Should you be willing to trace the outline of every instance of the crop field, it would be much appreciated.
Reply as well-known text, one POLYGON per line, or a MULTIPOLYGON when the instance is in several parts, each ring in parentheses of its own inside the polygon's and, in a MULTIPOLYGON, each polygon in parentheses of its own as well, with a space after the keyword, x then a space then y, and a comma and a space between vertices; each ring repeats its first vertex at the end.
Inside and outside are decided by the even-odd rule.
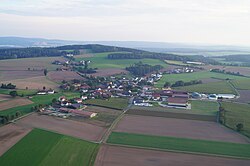
POLYGON ((78 61, 83 60, 90 60, 91 62, 89 66, 89 67, 94 68, 102 69, 107 68, 114 68, 123 69, 127 67, 128 67, 133 64, 141 61, 142 62, 151 65, 161 65, 164 67, 168 66, 167 65, 166 63, 158 59, 108 59, 107 56, 110 53, 95 53, 93 57, 83 58, 77 58, 78 61))
POLYGON ((8 101, 4 101, 0 102, 0 111, 6 110, 11 108, 21 106, 33 104, 33 102, 25 98, 15 98, 17 99, 13 99, 8 101))
MULTIPOLYGON (((195 114, 208 115, 216 115, 219 109, 219 104, 217 102, 207 101, 197 100, 193 100, 189 102, 191 103, 191 109, 190 111, 195 114)), ((186 111, 189 112, 189 110, 186 111)))
POLYGON ((126 112, 126 114, 133 115, 139 115, 146 116, 159 117, 172 118, 183 119, 196 120, 203 121, 207 121, 216 122, 216 116, 214 115, 202 115, 200 111, 198 112, 192 113, 192 111, 188 110, 170 108, 160 107, 146 107, 132 106, 130 110, 126 112))
POLYGON ((221 104, 224 109, 226 110, 225 117, 225 125, 235 130, 236 130, 236 126, 238 123, 242 123, 243 125, 243 131, 241 131, 241 132, 249 137, 250 137, 250 105, 246 104, 241 104, 226 102, 222 102, 221 104))
MULTIPOLYGON (((14 124, 10 124, 0 127, 0 156, 2 155, 15 144, 22 138, 32 130, 22 127, 18 126, 14 124)), ((1 162, 0 164, 1 166, 1 162)))
POLYGON ((232 80, 231 82, 237 89, 244 90, 250 90, 250 79, 248 78, 249 79, 244 79, 232 80))
POLYGON ((174 82, 179 81, 181 80, 185 82, 191 81, 194 80, 199 80, 211 78, 215 78, 220 80, 224 79, 224 80, 228 78, 231 79, 245 79, 245 77, 229 75, 228 74, 224 74, 212 72, 206 71, 203 71, 199 72, 190 73, 178 74, 167 74, 163 75, 162 79, 156 83, 158 84, 154 85, 159 88, 164 86, 165 82, 176 83, 174 82))
POLYGON ((74 166, 86 166, 93 165, 98 148, 98 144, 96 144, 74 138, 54 133, 38 129, 34 129, 20 141, 15 145, 0 158, 0 165, 17 166, 15 165, 24 166, 32 166, 36 165, 45 166, 51 165, 74 166))
POLYGON ((50 81, 51 79, 51 81, 60 83, 64 80, 66 81, 70 81, 76 79, 80 80, 84 80, 84 78, 79 75, 75 72, 71 71, 52 71, 50 72, 49 72, 47 77, 48 77, 50 81))
POLYGON ((4 94, 0 94, 0 102, 12 99, 13 98, 9 95, 4 94))
POLYGON ((181 61, 167 60, 165 60, 166 63, 172 65, 177 65, 184 66, 188 66, 188 64, 186 64, 181 61))
POLYGON ((250 90, 238 90, 239 94, 240 94, 240 98, 235 101, 242 103, 249 104, 250 104, 250 90))
POLYGON ((31 58, 15 59, 1 60, 0 63, 0 71, 13 70, 28 70, 29 67, 31 71, 32 70, 41 70, 47 68, 45 69, 52 70, 57 70, 55 69, 59 66, 55 65, 53 65, 52 62, 56 60, 63 60, 63 58, 61 57, 40 57, 38 58, 31 58))
POLYGON ((250 144, 244 144, 234 143, 222 142, 202 140, 189 139, 183 138, 169 137, 155 136, 138 134, 122 133, 116 132, 112 132, 108 140, 108 143, 125 145, 137 147, 154 148, 158 149, 167 150, 190 152, 210 154, 227 156, 247 158, 250 159, 250 144))
POLYGON ((186 86, 175 88, 176 89, 185 90, 189 92, 195 92, 211 94, 220 94, 218 93, 225 94, 238 94, 235 91, 227 81, 222 81, 218 82, 203 84, 198 84, 196 85, 186 86))
POLYGON ((159 151, 143 149, 133 148, 122 147, 116 146, 105 145, 101 146, 96 159, 95 165, 98 166, 118 166, 116 165, 123 166, 150 166, 154 165, 161 166, 167 165, 172 166, 210 166, 212 162, 214 166, 223 166, 221 165, 230 166, 250 166, 250 160, 243 160, 228 158, 216 157, 200 155, 189 154, 159 151))
POLYGON ((86 101, 85 103, 90 104, 97 106, 100 106, 110 108, 121 110, 127 107, 128 105, 128 99, 122 98, 111 98, 107 100, 99 99, 91 99, 86 101))
POLYGON ((40 115, 35 113, 33 114, 28 116, 17 121, 16 123, 21 126, 25 126, 31 128, 39 128, 51 131, 78 138, 86 140, 95 141, 100 141, 102 137, 106 130, 106 128, 105 128, 87 123, 76 121, 49 116, 45 115, 40 115))
POLYGON ((101 69, 97 70, 97 72, 90 75, 92 75, 98 77, 98 76, 102 76, 102 77, 106 76, 110 76, 120 74, 124 74, 122 73, 127 74, 128 72, 128 71, 124 69, 113 68, 110 68, 106 69, 101 69))
POLYGON ((209 140, 220 141, 231 142, 242 143, 246 143, 250 141, 236 132, 221 125, 215 122, 210 122, 194 120, 178 119, 172 118, 152 117, 148 116, 144 116, 126 115, 117 125, 114 131, 119 132, 133 133, 153 135, 164 136, 176 137, 181 138, 188 138, 192 139, 209 140))
POLYGON ((15 71, 9 70, 11 71, 7 70, 9 71, 0 71, 0 80, 3 81, 9 81, 17 79, 24 79, 28 78, 35 77, 43 76, 44 74, 42 70, 36 71, 29 70, 31 71, 25 70, 19 70, 15 71))
POLYGON ((38 89, 42 90, 44 86, 48 89, 56 89, 60 86, 59 85, 49 80, 44 76, 41 76, 37 77, 33 77, 25 79, 17 79, 9 81, 4 81, 1 83, 7 83, 7 84, 11 82, 12 84, 16 85, 16 88, 19 89, 26 89, 26 87, 29 89, 38 89))

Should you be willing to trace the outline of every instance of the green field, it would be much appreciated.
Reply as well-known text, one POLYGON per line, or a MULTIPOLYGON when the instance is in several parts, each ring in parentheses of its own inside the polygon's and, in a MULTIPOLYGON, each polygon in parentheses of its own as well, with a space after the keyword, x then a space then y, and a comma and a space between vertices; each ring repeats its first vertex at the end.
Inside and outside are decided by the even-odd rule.
POLYGON ((108 140, 108 143, 125 145, 141 147, 148 148, 154 148, 164 150, 168 150, 181 151, 199 153, 204 153, 217 155, 221 155, 238 157, 249 158, 250 160, 250 144, 242 144, 223 142, 212 141, 200 140, 182 138, 170 137, 156 136, 137 134, 122 133, 116 132, 112 132, 108 140))
POLYGON ((185 86, 176 88, 174 89, 185 90, 189 92, 197 92, 201 93, 216 94, 238 94, 235 91, 227 81, 221 81, 219 82, 210 83, 204 84, 200 84, 188 86, 185 86))
POLYGON ((250 90, 250 79, 248 78, 249 79, 244 79, 232 80, 231 82, 235 87, 236 88, 242 90, 250 90))
POLYGON ((168 64, 175 65, 184 66, 188 66, 188 64, 186 64, 181 61, 167 60, 164 61, 168 64))
POLYGON ((167 82, 174 83, 181 80, 185 82, 188 82, 194 80, 200 80, 209 78, 213 78, 220 79, 220 80, 224 79, 224 80, 228 78, 231 79, 247 79, 244 77, 231 75, 219 73, 211 72, 207 71, 203 71, 201 72, 188 73, 178 74, 167 74, 163 75, 162 79, 156 83, 158 84, 154 85, 159 88, 163 87, 166 81, 167 82))
MULTIPOLYGON (((17 90, 18 95, 21 96, 21 95, 26 96, 32 95, 36 94, 37 90, 25 90, 17 89, 19 90, 14 89, 16 92, 17 90)), ((8 94, 11 92, 9 91, 13 91, 14 90, 6 89, 1 89, 0 87, 0 94, 8 94)))
POLYGON ((225 125, 235 130, 236 130, 236 124, 241 123, 244 125, 242 133, 250 137, 250 105, 244 104, 231 103, 227 102, 222 102, 221 105, 226 111, 225 116, 225 125))
POLYGON ((55 165, 66 166, 86 166, 93 165, 98 149, 99 145, 67 136, 62 135, 42 130, 38 129, 33 129, 31 132, 16 144, 2 156, 0 158, 0 165, 9 166, 51 166, 55 165))
POLYGON ((161 65, 164 67, 168 66, 167 65, 166 63, 158 59, 109 59, 108 60, 107 55, 111 53, 96 53, 93 57, 83 58, 76 58, 77 61, 84 60, 90 60, 91 62, 89 66, 89 67, 94 68, 102 69, 107 68, 124 68, 128 67, 133 64, 141 61, 142 62, 151 65, 161 65))
MULTIPOLYGON (((219 109, 219 104, 217 102, 205 101, 196 100, 192 100, 191 102, 190 100, 191 106, 191 110, 190 110, 193 114, 208 115, 216 115, 219 109)), ((189 111, 188 109, 187 112, 189 111)))
POLYGON ((86 102, 84 103, 91 104, 98 106, 102 106, 115 109, 121 110, 127 107, 128 105, 128 99, 122 98, 111 98, 106 100, 100 99, 94 99, 86 100, 86 102))

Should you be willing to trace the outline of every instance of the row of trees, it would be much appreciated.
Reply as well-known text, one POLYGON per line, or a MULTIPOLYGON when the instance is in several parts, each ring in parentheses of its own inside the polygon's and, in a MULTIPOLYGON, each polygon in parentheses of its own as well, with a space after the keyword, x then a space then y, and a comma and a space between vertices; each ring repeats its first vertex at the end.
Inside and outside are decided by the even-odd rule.
POLYGON ((16 85, 14 85, 11 83, 7 84, 1 84, 1 88, 4 89, 15 89, 16 87, 16 85))
POLYGON ((232 72, 218 69, 211 69, 211 72, 221 73, 226 74, 239 76, 243 76, 243 75, 239 73, 241 72, 232 72))
POLYGON ((171 82, 166 82, 164 85, 164 87, 176 87, 187 86, 199 84, 202 84, 202 81, 200 80, 194 80, 187 82, 181 81, 177 81, 173 84, 169 83, 171 82))
POLYGON ((10 121, 15 119, 21 116, 22 115, 20 111, 18 111, 14 114, 2 116, 0 116, 0 123, 2 124, 6 124, 10 121))
POLYGON ((136 64, 129 66, 131 67, 126 67, 126 71, 127 70, 133 74, 137 76, 144 76, 149 73, 156 71, 158 71, 163 68, 161 65, 155 65, 153 66, 148 64, 144 64, 141 62, 137 63, 134 63, 136 64))

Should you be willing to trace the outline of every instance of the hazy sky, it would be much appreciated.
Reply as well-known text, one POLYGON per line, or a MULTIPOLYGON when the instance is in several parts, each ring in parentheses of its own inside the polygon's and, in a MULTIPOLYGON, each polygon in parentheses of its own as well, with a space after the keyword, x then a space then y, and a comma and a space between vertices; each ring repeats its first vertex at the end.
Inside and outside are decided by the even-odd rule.
POLYGON ((0 36, 13 36, 36 37, 64 39, 77 40, 122 40, 145 41, 156 41, 173 42, 196 43, 224 44, 245 45, 250 45, 250 0, 0 0, 0 36))

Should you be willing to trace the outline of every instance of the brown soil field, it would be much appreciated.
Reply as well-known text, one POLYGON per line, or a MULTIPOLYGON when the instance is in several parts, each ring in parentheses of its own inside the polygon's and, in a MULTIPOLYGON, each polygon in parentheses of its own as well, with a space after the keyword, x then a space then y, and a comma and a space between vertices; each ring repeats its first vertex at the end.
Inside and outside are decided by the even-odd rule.
POLYGON ((42 70, 38 71, 34 71, 22 70, 19 70, 15 71, 0 71, 0 80, 3 81, 9 81, 17 79, 24 79, 34 77, 42 76, 44 75, 42 70))
POLYGON ((217 166, 250 166, 250 160, 243 160, 226 158, 207 156, 188 154, 168 152, 148 150, 132 148, 129 148, 116 146, 102 145, 99 151, 95 162, 95 166, 153 166, 151 165, 159 166, 212 166, 210 165, 217 166))
POLYGON ((0 70, 26 70, 29 68, 32 70, 39 70, 47 68, 49 70, 54 70, 59 67, 57 65, 53 65, 52 62, 56 60, 61 60, 61 61, 65 60, 61 57, 41 57, 37 58, 27 58, 17 59, 1 60, 0 63, 0 70))
POLYGON ((216 66, 212 65, 209 65, 205 66, 201 66, 203 67, 207 70, 213 69, 217 69, 233 72, 241 72, 239 73, 246 76, 250 76, 250 67, 245 67, 229 66, 220 66, 214 65, 216 66))
POLYGON ((79 75, 75 72, 71 71, 52 71, 48 73, 48 78, 54 82, 62 82, 63 80, 68 81, 70 81, 74 79, 83 80, 85 79, 79 75))
POLYGON ((173 110, 169 108, 170 109, 168 109, 161 107, 157 107, 157 110, 153 111, 152 110, 150 107, 137 107, 133 106, 130 110, 126 112, 126 114, 133 115, 140 115, 144 116, 161 117, 170 118, 183 119, 196 120, 205 121, 209 121, 216 122, 216 116, 206 115, 198 115, 189 113, 188 114, 186 110, 178 110, 178 113, 175 108, 173 110))
POLYGON ((97 70, 97 73, 92 74, 90 75, 97 76, 110 76, 123 73, 127 73, 129 72, 123 69, 117 69, 111 68, 109 69, 105 69, 97 70))
POLYGON ((8 125, 7 125, 0 127, 0 156, 2 155, 9 149, 18 142, 22 138, 32 130, 30 129, 24 128, 16 125, 14 124, 10 124, 8 125))
POLYGON ((33 114, 18 121, 17 120, 17 124, 21 126, 33 128, 39 128, 52 131, 63 134, 71 136, 82 139, 93 141, 100 141, 102 137, 106 130, 105 128, 100 127, 93 125, 87 123, 70 120, 44 115, 39 115, 35 113, 33 114))
POLYGON ((238 90, 238 91, 240 94, 240 98, 236 100, 238 102, 245 103, 249 104, 247 103, 250 103, 250 90, 238 90))
POLYGON ((27 86, 29 90, 30 89, 41 89, 39 90, 43 89, 44 85, 46 88, 47 89, 55 89, 59 87, 59 85, 49 80, 44 76, 38 76, 40 77, 35 77, 24 79, 17 79, 9 81, 5 81, 1 83, 7 83, 12 82, 10 83, 15 84, 17 89, 26 89, 27 86))
POLYGON ((9 95, 1 94, 0 95, 0 102, 3 101, 9 100, 13 98, 9 95))
POLYGON ((15 99, 6 101, 0 102, 0 111, 1 111, 11 108, 21 106, 32 104, 33 102, 25 98, 19 98, 15 99))
POLYGON ((115 131, 120 132, 135 133, 153 135, 165 136, 196 139, 208 140, 228 142, 245 143, 250 143, 250 140, 234 131, 227 128, 217 123, 213 122, 209 122, 193 120, 189 120, 169 118, 152 117, 144 116, 135 116, 127 115, 117 124, 115 131))

